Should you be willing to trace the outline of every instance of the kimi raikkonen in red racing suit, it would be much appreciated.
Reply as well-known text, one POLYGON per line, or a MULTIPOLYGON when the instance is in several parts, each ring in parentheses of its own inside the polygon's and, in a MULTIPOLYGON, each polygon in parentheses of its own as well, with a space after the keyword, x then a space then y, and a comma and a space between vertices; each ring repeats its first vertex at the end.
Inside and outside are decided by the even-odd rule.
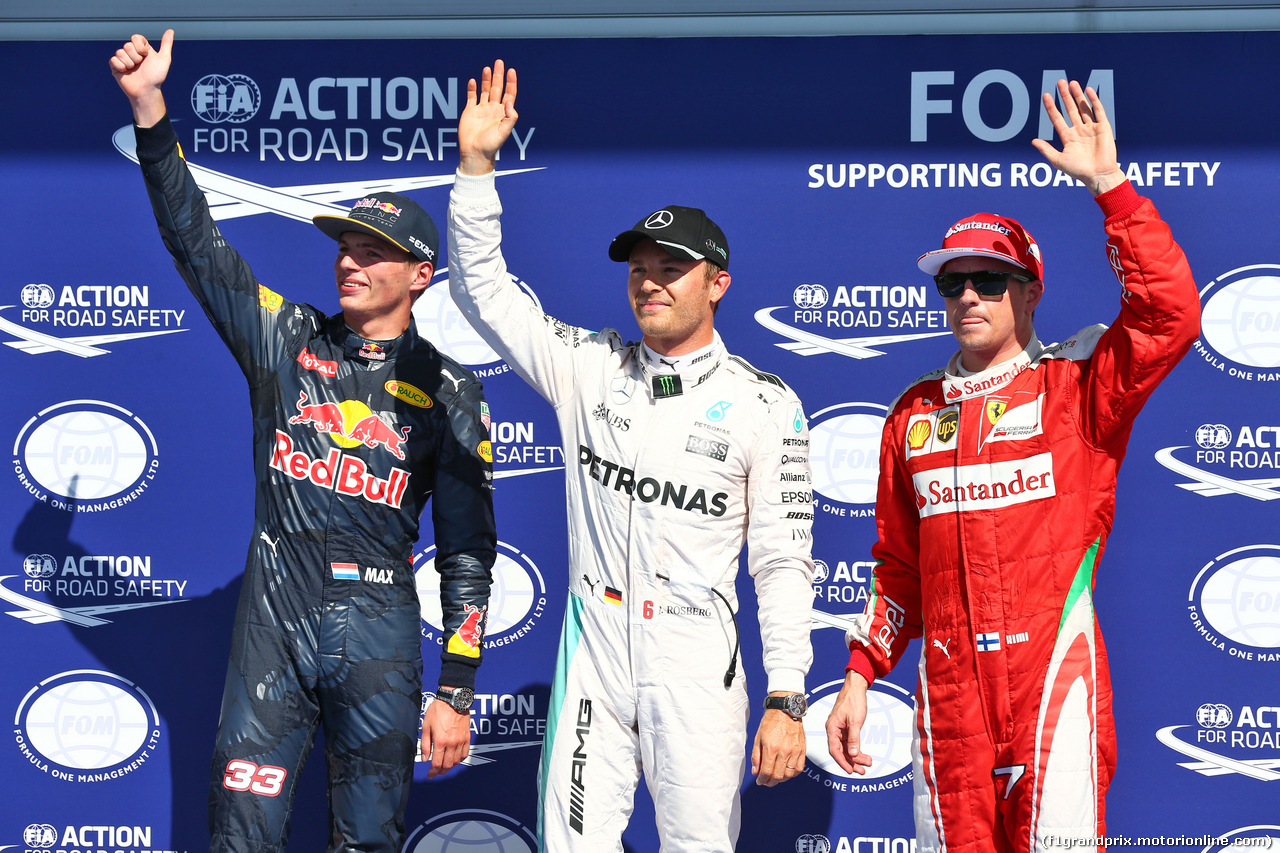
POLYGON ((445 626, 440 684, 472 688, 480 657, 495 546, 487 408, 477 379, 409 328, 395 340, 369 341, 308 305, 294 305, 258 283, 247 263, 224 241, 180 152, 168 118, 149 129, 136 129, 137 151, 162 237, 180 272, 238 362, 250 386, 256 495, 255 521, 236 618, 209 793, 212 850, 277 851, 286 844, 295 784, 319 723, 325 724, 330 806, 329 850, 398 851, 404 843, 404 819, 420 725, 422 668, 420 610, 411 561, 423 507, 430 500, 445 626))
POLYGON ((1095 572, 1113 522, 1116 479, 1135 417, 1153 391, 1191 346, 1199 331, 1199 298, 1187 261, 1153 206, 1126 183, 1096 198, 1106 216, 1107 250, 1122 287, 1118 322, 1087 328, 1061 344, 1044 347, 1034 336, 1022 353, 981 373, 962 375, 958 359, 914 382, 893 405, 882 436, 873 591, 858 628, 849 633, 850 668, 870 680, 889 673, 913 637, 924 637, 919 667, 914 765, 916 830, 920 851, 1039 850, 1048 837, 1090 839, 1104 835, 1104 797, 1115 766, 1115 741, 1107 660, 1092 601, 1095 572))

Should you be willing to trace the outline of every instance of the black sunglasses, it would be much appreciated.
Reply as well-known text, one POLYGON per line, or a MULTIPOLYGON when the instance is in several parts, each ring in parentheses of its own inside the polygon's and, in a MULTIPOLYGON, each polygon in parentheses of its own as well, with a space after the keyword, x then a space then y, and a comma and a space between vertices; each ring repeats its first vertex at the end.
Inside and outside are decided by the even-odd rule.
POLYGON ((1034 281, 1032 277, 1017 273, 999 270, 978 270, 980 271, 939 273, 933 276, 939 294, 945 298, 960 297, 963 293, 967 282, 972 282, 975 291, 982 296, 1000 296, 1006 292, 1008 280, 1013 279, 1023 283, 1034 281))

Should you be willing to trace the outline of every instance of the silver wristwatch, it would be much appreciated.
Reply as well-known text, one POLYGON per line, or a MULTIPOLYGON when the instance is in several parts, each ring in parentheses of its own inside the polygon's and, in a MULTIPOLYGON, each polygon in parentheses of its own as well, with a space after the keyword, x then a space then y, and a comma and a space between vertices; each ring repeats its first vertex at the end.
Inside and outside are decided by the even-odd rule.
POLYGON ((794 720, 798 721, 802 719, 807 709, 807 701, 803 693, 790 693, 780 696, 765 696, 764 705, 766 710, 774 709, 782 711, 794 720))
POLYGON ((451 690, 439 687, 436 692, 436 699, 448 704, 457 712, 461 714, 468 714, 474 700, 474 692, 472 688, 464 687, 459 687, 451 690))

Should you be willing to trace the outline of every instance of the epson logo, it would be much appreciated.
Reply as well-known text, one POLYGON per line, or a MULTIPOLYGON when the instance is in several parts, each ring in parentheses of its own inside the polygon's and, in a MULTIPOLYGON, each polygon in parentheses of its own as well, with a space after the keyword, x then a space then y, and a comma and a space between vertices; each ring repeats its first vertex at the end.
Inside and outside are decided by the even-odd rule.
MULTIPOLYGON (((961 115, 964 126, 973 137, 986 142, 1004 142, 1022 133, 1030 118, 1033 103, 1038 106, 1040 93, 1046 93, 1058 100, 1057 80, 1069 77, 1065 70, 1052 69, 1042 71, 1038 91, 1010 71, 999 68, 977 73, 965 86, 961 100, 961 115), (990 109, 983 111, 984 95, 988 89, 993 90, 992 102, 1008 103, 1008 111, 995 115, 990 109)), ((953 89, 956 85, 956 73, 952 71, 920 71, 911 73, 910 94, 910 142, 928 142, 930 116, 952 115, 954 111, 953 89)), ((1113 69, 1094 69, 1089 72, 1086 84, 1098 93, 1114 130, 1116 124, 1114 73, 1113 69)), ((1054 137, 1052 124, 1045 110, 1037 110, 1039 117, 1037 136, 1048 141, 1054 137)))

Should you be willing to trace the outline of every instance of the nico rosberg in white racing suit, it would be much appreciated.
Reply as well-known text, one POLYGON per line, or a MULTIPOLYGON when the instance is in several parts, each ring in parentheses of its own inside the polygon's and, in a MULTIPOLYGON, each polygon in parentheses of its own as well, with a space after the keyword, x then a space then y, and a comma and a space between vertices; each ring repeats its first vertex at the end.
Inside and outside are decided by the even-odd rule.
POLYGON ((787 385, 728 353, 712 326, 713 307, 729 284, 727 245, 719 228, 699 209, 671 206, 654 213, 611 243, 610 258, 629 263, 628 293, 645 341, 629 344, 612 328, 593 333, 546 316, 511 279, 501 252, 500 203, 494 187, 493 158, 514 124, 515 76, 497 65, 469 84, 467 106, 459 125, 460 164, 449 207, 450 285, 454 299, 489 344, 555 408, 564 444, 569 520, 569 595, 541 764, 539 836, 542 850, 619 851, 642 769, 655 803, 663 851, 731 851, 738 836, 748 702, 743 675, 738 670, 735 577, 744 544, 760 605, 759 619, 770 698, 754 745, 752 763, 758 784, 772 785, 798 774, 804 766, 804 679, 812 658, 810 642, 812 506, 807 427, 800 402, 787 385))

